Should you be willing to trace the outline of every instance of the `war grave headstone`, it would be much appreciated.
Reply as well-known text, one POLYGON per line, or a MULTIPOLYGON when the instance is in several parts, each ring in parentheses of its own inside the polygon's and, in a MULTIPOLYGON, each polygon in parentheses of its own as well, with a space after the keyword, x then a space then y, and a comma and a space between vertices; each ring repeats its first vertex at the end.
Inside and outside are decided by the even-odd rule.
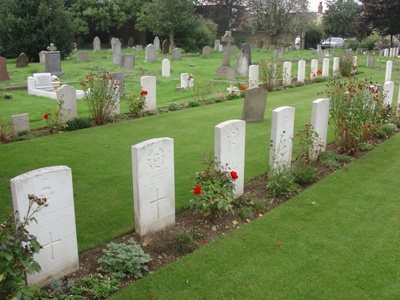
POLYGON ((135 56, 130 54, 121 54, 121 63, 120 68, 123 70, 133 70, 135 66, 135 56))
POLYGON ((140 80, 140 86, 141 86, 143 90, 147 91, 148 93, 146 96, 146 105, 145 110, 147 111, 151 111, 156 109, 156 77, 154 76, 142 76, 140 80))
POLYGON ((285 168, 289 168, 291 164, 292 150, 292 142, 294 127, 294 121, 295 107, 284 106, 273 110, 272 113, 271 138, 270 139, 270 148, 269 165, 272 172, 277 173, 283 172, 285 168))
POLYGON ((339 74, 339 64, 340 60, 339 57, 334 57, 333 62, 332 73, 334 77, 337 77, 339 74))
POLYGON ((234 42, 234 38, 232 36, 230 31, 226 31, 224 36, 222 38, 222 42, 224 45, 224 53, 223 62, 222 66, 218 67, 216 71, 216 76, 219 77, 232 78, 232 79, 236 77, 236 72, 235 68, 231 67, 230 64, 230 47, 233 42, 234 42))
POLYGON ((152 62, 156 61, 156 52, 155 48, 153 44, 149 44, 146 48, 145 59, 146 62, 152 62))
POLYGON ((282 82, 283 86, 287 86, 287 85, 291 84, 291 75, 292 63, 290 62, 285 62, 283 63, 283 67, 282 82))
POLYGON ((180 60, 181 58, 181 49, 179 48, 175 48, 172 52, 172 58, 175 60, 180 60))
POLYGON ((9 76, 7 70, 7 59, 5 57, 1 57, 0 55, 0 81, 4 81, 9 80, 9 76))
MULTIPOLYGON (((242 46, 242 53, 247 54, 248 58, 248 62, 250 66, 252 64, 251 55, 251 45, 248 43, 243 43, 242 46)), ((232 42, 233 44, 233 41, 232 42)))
POLYGON ((328 58, 324 58, 323 60, 322 73, 322 77, 328 77, 329 75, 329 69, 330 59, 328 58))
POLYGON ((383 101, 384 105, 391 105, 392 107, 393 102, 394 86, 394 82, 392 81, 386 81, 383 86, 383 91, 384 97, 383 101))
POLYGON ((237 75, 240 76, 247 76, 249 72, 249 67, 248 56, 245 54, 241 53, 237 55, 236 60, 236 67, 237 75))
POLYGON ((61 278, 79 269, 79 263, 76 231, 72 177, 72 173, 70 168, 66 166, 52 166, 31 171, 10 179, 10 183, 12 195, 13 208, 19 212, 19 217, 21 218, 26 215, 28 208, 27 194, 33 194, 41 198, 46 197, 48 206, 39 211, 35 216, 37 222, 31 222, 27 229, 31 234, 36 236, 38 241, 43 247, 38 254, 34 254, 34 259, 38 262, 41 267, 41 272, 32 274, 26 274, 26 280, 28 285, 36 284, 42 286, 49 284, 53 280, 61 278))
POLYGON ((387 61, 386 64, 385 78, 385 82, 387 81, 391 81, 392 74, 393 62, 391 61, 387 61))
POLYGON ((267 98, 267 89, 260 87, 256 87, 258 88, 253 88, 246 91, 245 99, 244 101, 242 113, 242 120, 246 121, 246 123, 250 123, 263 122, 264 118, 265 109, 267 98))
POLYGON ((303 82, 304 84, 305 79, 306 61, 304 60, 300 60, 298 63, 297 82, 303 82))
POLYGON ((154 45, 156 51, 160 50, 160 40, 158 36, 156 36, 153 41, 153 45, 154 45))
POLYGON ((134 199, 135 231, 138 236, 142 237, 152 232, 158 231, 175 224, 175 191, 174 168, 174 141, 170 138, 155 138, 131 146, 134 199))
POLYGON ((27 67, 29 62, 29 60, 26 54, 25 53, 21 53, 17 59, 16 62, 16 67, 19 68, 27 67))
POLYGON ((389 56, 389 50, 388 49, 384 49, 384 56, 387 57, 389 56))
POLYGON ((373 67, 375 63, 375 56, 371 55, 367 55, 366 60, 366 67, 373 67))
POLYGON ((24 114, 13 115, 12 114, 11 119, 13 134, 14 137, 19 135, 19 133, 24 132, 29 132, 30 130, 29 117, 28 113, 24 113, 24 114))
POLYGON ((316 59, 312 59, 311 62, 310 79, 311 81, 316 79, 318 70, 318 60, 316 59))
POLYGON ((274 58, 282 58, 283 54, 283 50, 281 49, 277 49, 279 50, 274 50, 274 58))
POLYGON ((40 64, 45 64, 45 51, 40 51, 39 54, 39 60, 40 64))
POLYGON ((244 188, 245 154, 245 132, 246 122, 242 120, 230 120, 221 123, 215 126, 214 137, 214 156, 217 162, 221 162, 221 169, 223 170, 225 165, 231 170, 237 173, 238 177, 234 182, 235 186, 234 195, 237 198, 243 195, 244 188))
POLYGON ((119 85, 119 95, 123 96, 124 94, 125 96, 125 73, 121 72, 110 72, 110 76, 111 75, 116 78, 114 79, 117 80, 119 85))
POLYGON ((214 49, 215 51, 219 51, 220 46, 221 42, 219 39, 216 39, 214 42, 214 49))
POLYGON ((170 60, 168 59, 163 59, 162 64, 162 77, 170 77, 170 60))
POLYGON ((329 102, 330 104, 329 98, 321 98, 314 101, 312 105, 312 114, 311 121, 312 129, 316 134, 316 139, 313 144, 313 148, 310 151, 310 158, 314 160, 317 159, 319 153, 324 152, 326 148, 328 127, 329 111, 329 102))
POLYGON ((134 39, 131 35, 128 40, 127 47, 132 48, 134 45, 134 39))
POLYGON ((168 40, 166 39, 165 39, 162 44, 162 54, 164 54, 164 55, 169 53, 169 47, 170 45, 168 40))
POLYGON ((79 51, 76 53, 77 61, 82 62, 84 62, 88 60, 88 52, 86 51, 79 51))
POLYGON ((205 57, 209 57, 211 54, 211 47, 209 46, 205 46, 204 48, 203 46, 202 56, 205 57))
POLYGON ((101 42, 100 38, 96 36, 93 41, 93 51, 94 53, 101 50, 101 42))
POLYGON ((249 89, 256 88, 259 86, 259 65, 250 65, 249 68, 249 89))
POLYGON ((77 110, 76 93, 76 89, 73 87, 66 84, 61 86, 61 87, 57 92, 57 101, 61 104, 60 115, 61 113, 60 120, 61 122, 65 122, 72 119, 77 117, 77 110))
POLYGON ((122 45, 119 39, 118 38, 114 38, 113 44, 113 64, 116 65, 120 65, 121 63, 121 47, 122 45))
POLYGON ((45 72, 47 73, 51 73, 51 75, 60 76, 64 75, 64 72, 62 72, 61 65, 61 56, 59 51, 55 51, 58 50, 52 42, 47 48, 48 51, 45 52, 45 72))

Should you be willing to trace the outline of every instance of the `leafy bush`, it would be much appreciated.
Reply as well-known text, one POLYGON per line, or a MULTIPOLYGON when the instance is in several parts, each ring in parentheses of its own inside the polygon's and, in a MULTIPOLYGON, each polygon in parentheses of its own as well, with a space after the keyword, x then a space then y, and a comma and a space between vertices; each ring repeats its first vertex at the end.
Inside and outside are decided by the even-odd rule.
POLYGON ((195 226, 190 229, 190 234, 194 241, 200 241, 204 239, 205 237, 205 232, 197 226, 195 226))
POLYGON ((103 249, 104 254, 98 261, 102 270, 106 273, 118 278, 123 278, 128 275, 132 275, 135 279, 136 278, 142 277, 142 271, 148 271, 148 267, 144 264, 152 260, 149 255, 145 253, 142 249, 133 239, 129 239, 128 244, 122 243, 118 244, 114 242, 107 244, 107 249, 103 249))
POLYGON ((305 83, 300 81, 297 81, 293 84, 297 87, 300 87, 305 85, 305 83))
POLYGON ((170 249, 178 253, 183 254, 191 253, 192 252, 198 248, 198 244, 197 244, 193 241, 192 236, 188 233, 184 233, 180 234, 174 235, 168 245, 169 245, 170 249))
MULTIPOLYGON (((108 297, 111 293, 116 292, 120 287, 121 283, 121 279, 118 278, 114 278, 110 276, 104 276, 100 274, 96 274, 83 277, 81 281, 76 284, 70 289, 70 293, 74 295, 80 295, 85 297, 84 299, 89 299, 93 298, 96 299, 100 299, 108 297)), ((74 296, 68 296, 68 300, 69 299, 74 296)), ((78 299, 74 297, 73 299, 78 299)))
POLYGON ((312 183, 317 177, 317 173, 313 165, 309 165, 304 163, 305 162, 298 162, 293 165, 292 170, 295 182, 302 185, 312 183))
POLYGON ((339 71, 341 75, 345 77, 349 77, 352 73, 353 69, 353 57, 351 54, 344 52, 339 57, 339 71))
POLYGON ((140 95, 137 97, 133 97, 132 95, 128 95, 126 98, 126 104, 129 112, 136 115, 140 115, 145 108, 146 106, 146 97, 148 93, 147 91, 143 90, 141 90, 140 95))
POLYGON ((278 80, 282 78, 282 72, 281 72, 277 70, 282 70, 282 61, 278 59, 274 58, 269 58, 271 59, 262 59, 258 62, 259 68, 259 77, 261 81, 262 81, 264 86, 268 91, 272 91, 277 85, 278 80))
POLYGON ((189 107, 196 107, 201 106, 201 103, 197 101, 192 101, 194 100, 188 102, 188 104, 189 107))
POLYGON ((171 111, 177 111, 181 109, 181 108, 180 104, 173 102, 171 103, 169 103, 168 106, 168 110, 171 111))
POLYGON ((370 151, 374 149, 376 147, 373 145, 368 143, 362 142, 364 143, 360 143, 359 148, 360 151, 370 151))
POLYGON ((268 192, 270 196, 274 198, 282 196, 290 196, 294 194, 297 190, 297 188, 293 174, 289 168, 285 168, 280 170, 279 172, 269 172, 269 174, 266 187, 268 192))
POLYGON ((91 126, 92 120, 89 118, 81 117, 77 117, 67 121, 66 122, 67 127, 65 128, 67 132, 68 131, 72 131, 80 129, 88 128, 91 126))

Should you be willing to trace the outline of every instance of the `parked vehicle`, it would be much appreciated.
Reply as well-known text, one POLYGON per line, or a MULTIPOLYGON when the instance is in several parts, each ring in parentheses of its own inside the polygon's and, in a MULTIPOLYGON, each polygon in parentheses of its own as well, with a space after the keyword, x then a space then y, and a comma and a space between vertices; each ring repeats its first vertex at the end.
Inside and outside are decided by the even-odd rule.
POLYGON ((345 43, 344 39, 340 37, 329 37, 321 43, 321 47, 322 49, 329 48, 333 47, 340 48, 344 47, 345 43))

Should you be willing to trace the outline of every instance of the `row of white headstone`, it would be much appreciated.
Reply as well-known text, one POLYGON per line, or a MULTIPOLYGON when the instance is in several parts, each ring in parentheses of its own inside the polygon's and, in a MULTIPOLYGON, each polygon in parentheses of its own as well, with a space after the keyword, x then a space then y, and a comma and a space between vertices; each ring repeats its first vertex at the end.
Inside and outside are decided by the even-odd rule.
POLYGON ((391 47, 393 48, 387 48, 380 51, 379 55, 382 56, 389 57, 391 58, 398 57, 400 53, 400 48, 396 47, 391 47))

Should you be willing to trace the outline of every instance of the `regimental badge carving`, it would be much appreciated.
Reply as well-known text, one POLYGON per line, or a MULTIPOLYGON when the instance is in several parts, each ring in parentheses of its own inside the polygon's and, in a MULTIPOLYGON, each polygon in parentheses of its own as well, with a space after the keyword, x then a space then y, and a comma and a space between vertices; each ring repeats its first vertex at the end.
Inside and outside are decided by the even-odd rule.
POLYGON ((161 167, 164 162, 165 158, 165 151, 160 147, 152 149, 151 149, 149 153, 148 160, 149 166, 153 169, 157 169, 161 167))
POLYGON ((239 137, 239 129, 237 128, 232 128, 228 136, 228 143, 232 146, 236 145, 238 141, 239 137))

